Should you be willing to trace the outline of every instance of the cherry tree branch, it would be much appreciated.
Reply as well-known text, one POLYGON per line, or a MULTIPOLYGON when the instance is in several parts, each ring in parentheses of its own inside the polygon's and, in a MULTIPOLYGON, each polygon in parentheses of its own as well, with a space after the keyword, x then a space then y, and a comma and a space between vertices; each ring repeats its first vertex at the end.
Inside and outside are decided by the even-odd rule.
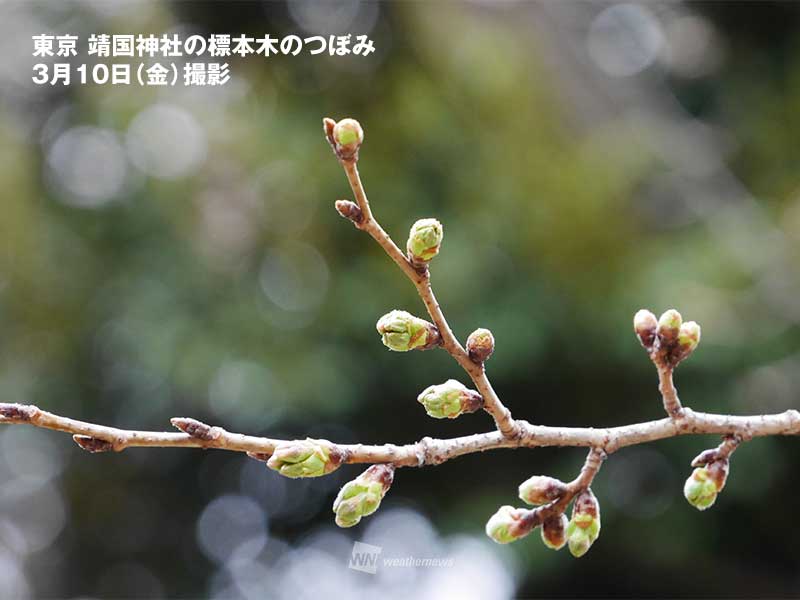
MULTIPOLYGON (((517 422, 521 433, 511 440, 496 431, 446 439, 425 438, 415 443, 399 445, 332 444, 343 454, 345 463, 391 463, 398 467, 436 465, 464 455, 502 448, 529 448, 550 446, 594 448, 610 454, 621 448, 684 435, 710 434, 736 436, 741 440, 764 436, 800 434, 800 412, 793 410, 771 415, 739 416, 696 412, 686 408, 684 418, 677 422, 669 418, 608 428, 555 427, 531 424, 521 420, 517 422)), ((173 418, 171 423, 183 433, 128 430, 85 422, 57 415, 30 405, 0 403, 0 424, 33 426, 72 434, 79 446, 90 452, 119 451, 135 447, 199 448, 226 450, 254 454, 256 458, 267 458, 279 445, 294 441, 253 436, 235 433, 188 418, 173 418)))

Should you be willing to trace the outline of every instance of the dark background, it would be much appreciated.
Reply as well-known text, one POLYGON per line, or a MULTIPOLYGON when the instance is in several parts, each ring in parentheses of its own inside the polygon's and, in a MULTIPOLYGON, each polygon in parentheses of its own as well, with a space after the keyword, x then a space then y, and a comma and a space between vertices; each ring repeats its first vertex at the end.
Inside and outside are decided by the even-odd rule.
MULTIPOLYGON (((445 243, 432 268, 435 288, 452 326, 462 340, 478 325, 493 330, 498 348, 487 367, 494 386, 516 416, 541 424, 603 427, 662 417, 655 373, 630 330, 635 310, 676 308, 703 327, 703 343, 676 375, 683 402, 697 410, 760 414, 796 407, 800 368, 800 197, 798 193, 800 62, 798 3, 416 2, 84 2, 5 2, 0 8, 0 388, 3 400, 31 403, 60 414, 128 428, 165 429, 171 416, 188 415, 244 433, 380 443, 469 434, 492 427, 485 413, 445 422, 428 419, 414 398, 424 387, 464 375, 445 352, 391 354, 381 344, 373 323, 394 307, 424 315, 413 289, 377 246, 334 213, 333 200, 351 197, 345 178, 321 135, 321 117, 356 117, 367 131, 360 166, 374 212, 401 246, 414 219, 436 215, 445 225, 445 243), (378 50, 368 58, 315 56, 232 59, 233 80, 219 89, 31 85, 32 34, 68 33, 85 38, 102 33, 368 33, 378 50)), ((378 513, 350 531, 335 529, 330 506, 337 488, 360 471, 355 465, 314 481, 284 480, 243 455, 214 451, 139 449, 91 457, 58 433, 16 427, 0 430, 0 594, 4 597, 387 597, 795 597, 800 590, 796 528, 798 443, 791 439, 757 439, 736 451, 728 485, 712 509, 700 514, 681 497, 691 458, 719 440, 692 436, 623 450, 611 457, 594 484, 603 509, 603 534, 582 560, 544 549, 536 534, 509 547, 494 546, 482 533, 486 519, 502 504, 516 504, 516 485, 534 473, 570 479, 583 462, 583 449, 500 450, 421 470, 402 469, 378 513), (371 576, 346 568, 354 540, 379 545, 384 557, 454 558, 451 568, 386 568, 371 576)))

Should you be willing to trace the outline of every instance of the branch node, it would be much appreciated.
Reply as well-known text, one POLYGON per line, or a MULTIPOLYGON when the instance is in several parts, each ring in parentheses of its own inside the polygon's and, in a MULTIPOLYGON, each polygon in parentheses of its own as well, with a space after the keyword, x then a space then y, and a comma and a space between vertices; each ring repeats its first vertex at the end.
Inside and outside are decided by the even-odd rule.
POLYGON ((789 431, 796 431, 800 430, 800 411, 793 409, 788 409, 785 413, 790 421, 789 431))
POLYGON ((417 453, 418 458, 421 458, 420 466, 427 465, 436 465, 441 464, 447 460, 447 455, 440 446, 440 441, 427 436, 422 438, 418 444, 421 448, 421 451, 417 453))

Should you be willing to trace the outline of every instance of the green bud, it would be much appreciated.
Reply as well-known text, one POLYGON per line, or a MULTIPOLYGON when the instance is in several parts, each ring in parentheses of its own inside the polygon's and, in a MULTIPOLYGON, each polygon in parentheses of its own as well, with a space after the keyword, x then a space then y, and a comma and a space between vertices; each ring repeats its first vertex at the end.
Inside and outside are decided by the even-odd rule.
POLYGON ((347 483, 342 487, 333 504, 333 510, 336 514, 335 522, 340 527, 347 528, 358 524, 362 518, 375 512, 378 508, 383 497, 392 484, 395 467, 390 464, 378 464, 370 467, 354 480, 347 483))
POLYGON ((576 526, 574 523, 570 522, 567 528, 566 534, 570 552, 574 557, 579 558, 588 552, 592 544, 588 532, 576 526))
POLYGON ((425 408, 428 415, 436 419, 449 418, 457 418, 460 414, 474 412, 483 406, 483 399, 479 393, 469 389, 456 380, 451 379, 442 384, 432 385, 427 388, 418 396, 418 400, 425 408))
POLYGON ((701 332, 700 327, 696 322, 690 321, 681 325, 676 339, 671 342, 671 347, 665 344, 666 355, 666 360, 670 366, 675 367, 692 353, 699 344, 701 332))
POLYGON ((424 350, 438 345, 440 341, 438 329, 434 325, 407 312, 399 310, 394 310, 379 319, 376 325, 377 331, 381 334, 383 343, 391 350, 401 352, 417 349, 424 350))
POLYGON ((427 263, 438 254, 443 237, 443 228, 441 224, 438 220, 432 218, 417 220, 411 228, 407 244, 407 250, 409 258, 412 262, 418 265, 427 263))
POLYGON ((601 526, 600 519, 599 503, 591 490, 587 489, 580 493, 575 499, 573 506, 572 518, 567 526, 566 535, 570 551, 574 557, 581 557, 586 553, 599 536, 601 526))
POLYGON ((327 440, 315 440, 310 439, 286 442, 279 444, 267 462, 267 466, 288 478, 316 477, 328 474, 340 466, 343 459, 342 452, 327 440))
POLYGON ((555 550, 560 550, 567 542, 566 532, 569 522, 566 516, 563 513, 546 519, 542 525, 541 532, 542 542, 549 548, 555 550))
POLYGON ((654 314, 648 310, 642 309, 634 315, 634 330, 639 340, 643 347, 649 350, 651 349, 655 340, 656 331, 658 326, 658 322, 654 314))
POLYGON ((566 492, 566 484, 558 479, 546 476, 532 476, 519 486, 519 497, 525 502, 531 505, 542 505, 558 499, 566 492))
POLYGON ((701 328, 695 321, 689 321, 681 325, 678 336, 678 344, 688 356, 698 345, 701 337, 701 328))
POLYGON ((716 499, 719 490, 716 481, 709 475, 709 467, 697 467, 687 480, 684 486, 684 495, 689 503, 700 511, 705 510, 713 505, 716 499))
POLYGON ((470 358, 474 362, 479 364, 488 360, 493 353, 495 344, 495 340, 491 331, 484 328, 479 328, 470 334, 467 340, 466 348, 470 358))
POLYGON ((714 504, 718 493, 715 484, 707 478, 704 467, 695 471, 687 480, 684 486, 684 495, 690 504, 699 510, 705 510, 714 504), (704 471, 698 474, 698 470, 704 471))
POLYGON ((337 122, 332 129, 332 137, 337 155, 344 159, 351 159, 355 157, 364 139, 364 132, 359 122, 351 118, 346 118, 337 122))
POLYGON ((677 310, 671 309, 662 314, 658 322, 657 332, 662 344, 674 342, 678 336, 682 322, 682 318, 680 314, 677 310))
POLYGON ((505 505, 500 507, 496 513, 487 522, 485 530, 487 535, 497 543, 505 544, 518 540, 526 534, 521 533, 518 526, 522 515, 520 510, 509 505, 505 505))

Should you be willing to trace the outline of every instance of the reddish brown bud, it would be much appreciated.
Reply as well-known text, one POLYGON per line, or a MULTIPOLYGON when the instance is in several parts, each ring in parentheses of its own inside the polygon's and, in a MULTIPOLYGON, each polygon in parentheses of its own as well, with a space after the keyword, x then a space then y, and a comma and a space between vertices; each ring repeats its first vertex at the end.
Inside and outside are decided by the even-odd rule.
POLYGON ((38 414, 39 410, 37 407, 30 405, 25 405, 13 403, 0 403, 0 417, 11 420, 18 421, 29 422, 38 414))
POLYGON ((93 453, 98 453, 111 451, 115 448, 112 443, 108 441, 84 435, 74 435, 73 438, 76 444, 84 450, 93 453))
POLYGON ((642 346, 648 350, 651 350, 655 340, 658 322, 654 314, 648 310, 642 309, 635 314, 633 323, 635 332, 642 346))
POLYGON ((491 331, 484 328, 479 328, 470 334, 467 340, 466 348, 470 358, 474 362, 480 364, 488 360, 493 353, 495 345, 495 341, 491 331))
POLYGON ((333 131, 336 123, 332 118, 325 117, 323 120, 323 130, 330 143, 333 145, 335 144, 333 137, 333 131))
POLYGON ((552 516, 546 519, 542 525, 541 534, 543 542, 548 548, 556 550, 562 549, 567 542, 566 531, 569 521, 564 513, 552 516))
POLYGON ((349 220, 356 224, 361 223, 363 215, 361 209, 356 203, 346 200, 337 200, 335 203, 335 207, 340 216, 349 220))
POLYGON ((576 514, 581 514, 588 515, 594 518, 599 518, 599 502, 590 488, 583 491, 575 498, 573 508, 573 516, 576 514))
POLYGON ((213 427, 192 418, 180 418, 176 417, 171 419, 171 424, 178 429, 195 438, 205 441, 214 441, 220 438, 223 432, 221 428, 217 427, 213 427))

